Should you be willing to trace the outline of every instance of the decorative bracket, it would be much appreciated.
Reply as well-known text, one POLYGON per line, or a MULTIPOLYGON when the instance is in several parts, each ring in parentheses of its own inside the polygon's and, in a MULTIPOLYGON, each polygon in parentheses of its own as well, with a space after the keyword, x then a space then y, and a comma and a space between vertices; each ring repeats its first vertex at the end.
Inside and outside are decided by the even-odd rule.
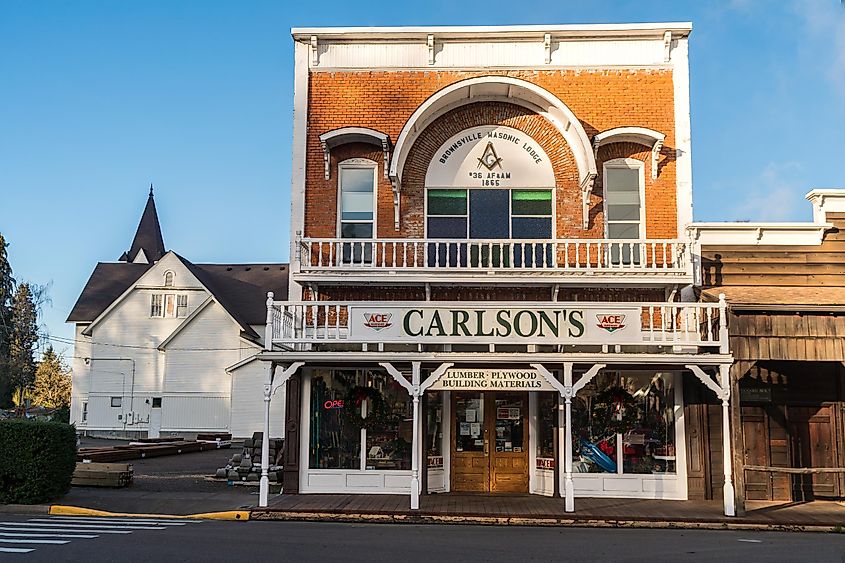
POLYGON ((652 153, 651 174, 652 180, 656 180, 658 175, 659 158, 660 152, 663 149, 664 139, 656 139, 652 148, 652 153))
POLYGON ((433 34, 428 34, 427 38, 428 58, 428 63, 430 66, 435 64, 435 39, 433 34))
POLYGON ((551 34, 547 32, 544 36, 545 64, 551 64, 551 34))
POLYGON ((715 393, 720 400, 725 401, 729 400, 730 396, 730 388, 729 381, 723 382, 723 385, 720 385, 709 376, 697 365, 686 365, 685 367, 691 371, 706 387, 715 393))
POLYGON ((671 58, 672 34, 672 32, 667 30, 664 34, 663 38, 664 46, 664 62, 666 63, 670 62, 671 58))
POLYGON ((581 183, 582 205, 582 213, 583 229, 589 229, 589 201, 597 174, 591 173, 585 176, 581 183))
POLYGON ((318 39, 316 35, 312 35, 310 38, 310 46, 311 62, 312 66, 318 66, 319 62, 318 39))
POLYGON ((324 164, 324 174, 325 180, 330 180, 330 150, 327 141, 322 138, 322 135, 320 139, 320 144, 323 152, 324 164))

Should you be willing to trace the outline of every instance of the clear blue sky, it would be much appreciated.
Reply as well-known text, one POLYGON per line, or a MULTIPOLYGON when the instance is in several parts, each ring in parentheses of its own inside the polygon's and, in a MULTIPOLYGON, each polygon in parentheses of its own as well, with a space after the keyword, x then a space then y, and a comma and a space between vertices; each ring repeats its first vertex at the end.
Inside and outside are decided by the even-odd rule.
POLYGON ((140 0, 76 1, 3 0, 0 4, 0 231, 6 236, 16 279, 52 285, 43 321, 51 334, 66 338, 74 334, 64 320, 97 261, 115 260, 129 245, 152 181, 167 247, 197 262, 287 261, 293 60, 291 26, 434 25, 691 21, 691 87, 695 220, 810 220, 810 206, 802 197, 812 187, 844 187, 842 131, 845 127, 845 10, 839 0, 625 1, 595 0, 532 2, 429 0, 425 2, 268 2, 140 0))

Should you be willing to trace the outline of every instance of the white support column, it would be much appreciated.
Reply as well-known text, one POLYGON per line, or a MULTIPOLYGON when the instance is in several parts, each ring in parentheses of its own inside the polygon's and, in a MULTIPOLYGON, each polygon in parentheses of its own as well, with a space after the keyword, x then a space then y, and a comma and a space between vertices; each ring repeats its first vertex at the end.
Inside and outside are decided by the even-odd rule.
POLYGON ((566 440, 565 436, 566 432, 565 417, 564 395, 562 393, 559 395, 558 408, 558 458, 556 462, 558 477, 558 489, 560 497, 566 497, 565 488, 565 478, 564 461, 566 456, 564 444, 566 440))
POLYGON ((418 510, 420 501, 420 447, 421 441, 419 407, 421 391, 420 384, 420 362, 412 362, 412 376, 413 422, 412 447, 412 466, 411 489, 411 510, 418 510))
POLYGON ((285 384, 290 377, 305 363, 303 362, 295 362, 286 367, 280 375, 279 380, 274 383, 275 376, 275 372, 278 367, 276 363, 271 362, 268 371, 268 376, 263 390, 264 398, 264 415, 262 445, 261 468, 261 475, 259 485, 259 506, 264 507, 268 506, 269 488, 269 451, 270 429, 270 407, 272 396, 279 387, 285 384))
MULTIPOLYGON (((733 484, 732 467, 731 426, 729 407, 730 391, 731 391, 729 374, 730 366, 726 364, 719 365, 721 381, 722 391, 723 431, 723 455, 724 477, 723 497, 724 499, 724 512, 726 516, 736 516, 735 490, 733 484)), ((735 400, 740 399, 736 396, 735 400)))
POLYGON ((572 477, 572 454, 573 447, 572 440, 571 417, 571 402, 573 393, 572 374, 573 363, 564 363, 564 393, 565 411, 564 460, 565 476, 564 480, 565 498, 565 512, 574 512, 574 485, 572 477))
POLYGON ((268 373, 266 382, 264 386, 264 414, 262 448, 261 471, 259 494, 259 507, 267 507, 268 503, 269 489, 269 444, 270 422, 270 408, 274 375, 277 367, 276 363, 271 363, 268 369, 268 373))

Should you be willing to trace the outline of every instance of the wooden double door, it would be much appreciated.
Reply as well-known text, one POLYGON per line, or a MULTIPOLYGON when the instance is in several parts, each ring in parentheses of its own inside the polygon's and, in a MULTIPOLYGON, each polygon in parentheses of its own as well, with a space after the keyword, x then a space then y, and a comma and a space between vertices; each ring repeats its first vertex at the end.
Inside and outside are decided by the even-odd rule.
POLYGON ((451 418, 451 490, 457 492, 483 492, 528 493, 528 393, 476 392, 472 393, 452 393, 451 418))

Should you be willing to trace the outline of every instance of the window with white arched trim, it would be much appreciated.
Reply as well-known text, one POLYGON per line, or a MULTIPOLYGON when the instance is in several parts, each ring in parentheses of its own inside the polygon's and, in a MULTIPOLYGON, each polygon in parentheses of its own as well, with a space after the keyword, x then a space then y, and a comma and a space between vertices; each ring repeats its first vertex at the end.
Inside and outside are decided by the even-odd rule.
MULTIPOLYGON (((340 239, 373 239, 376 232, 376 220, 375 207, 377 164, 369 159, 355 158, 343 161, 338 166, 338 187, 339 191, 338 228, 340 239)), ((351 242, 343 244, 343 262, 372 262, 372 242, 351 242)))
POLYGON ((164 286, 167 287, 172 287, 174 284, 174 279, 175 275, 173 271, 167 271, 164 275, 164 286))
MULTIPOLYGON (((615 241, 635 240, 642 239, 645 233, 644 215, 644 163, 639 160, 623 158, 605 162, 603 172, 605 228, 605 237, 615 241)), ((610 246, 612 263, 638 263, 640 259, 639 244, 619 242, 610 246)))

